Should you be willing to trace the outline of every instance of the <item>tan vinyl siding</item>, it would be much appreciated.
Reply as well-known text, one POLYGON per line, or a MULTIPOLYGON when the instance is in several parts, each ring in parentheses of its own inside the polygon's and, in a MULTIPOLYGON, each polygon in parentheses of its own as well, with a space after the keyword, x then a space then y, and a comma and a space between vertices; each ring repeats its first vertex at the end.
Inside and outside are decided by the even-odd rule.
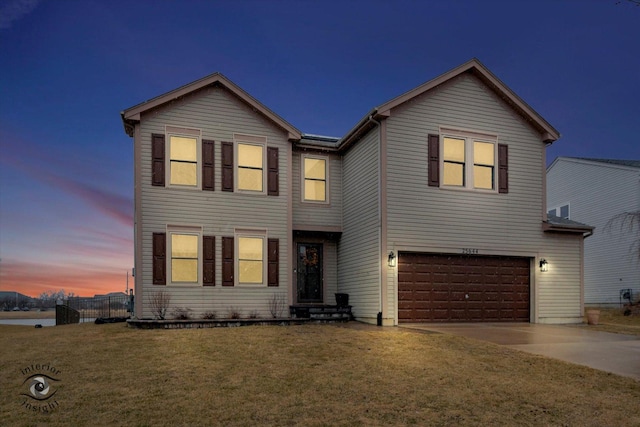
MULTIPOLYGON (((223 318, 231 306, 240 310, 245 318, 254 309, 261 315, 268 316, 268 299, 274 292, 282 294, 286 301, 290 279, 288 265, 290 238, 287 212, 290 183, 287 166, 290 153, 290 146, 285 133, 223 88, 219 87, 210 87, 142 115, 140 129, 141 161, 138 165, 141 175, 142 218, 140 223, 142 237, 143 289, 145 295, 157 290, 164 290, 171 294, 171 307, 191 308, 193 317, 199 317, 206 311, 214 311, 223 318), (151 186, 151 133, 164 133, 165 125, 201 129, 203 139, 215 141, 215 191, 204 191, 151 186), (202 226, 203 235, 216 235, 216 287, 184 286, 151 286, 151 270, 152 232, 165 232, 167 225, 183 225, 202 226), (221 191, 221 141, 233 141, 233 133, 253 134, 267 137, 267 146, 279 148, 279 176, 280 196, 255 195, 221 191), (280 247, 280 286, 276 288, 221 287, 222 236, 234 236, 234 230, 239 228, 265 230, 268 238, 278 238, 280 247)), ((150 311, 145 306, 144 317, 151 317, 150 311)))
POLYGON ((379 183, 378 164, 379 137, 377 128, 371 131, 344 155, 343 162, 343 232, 339 245, 339 291, 349 294, 355 317, 360 320, 374 322, 379 309, 380 270, 379 243, 379 183))
MULTIPOLYGON (((475 249, 479 255, 509 255, 535 257, 548 237, 541 230, 543 195, 544 146, 538 133, 472 74, 462 75, 394 110, 387 120, 387 213, 388 221, 387 250, 462 253, 464 248, 475 249), (428 156, 427 149, 428 134, 440 134, 440 127, 453 128, 498 135, 498 143, 509 145, 509 194, 503 194, 429 187, 427 171, 428 156)), ((568 299, 563 297, 553 303, 559 313, 571 312, 579 302, 580 277, 572 268, 561 273, 573 291, 568 299)), ((390 309, 395 310, 396 278, 392 270, 388 277, 391 290, 387 295, 390 309)), ((579 270, 579 259, 566 259, 570 264, 579 270)))
POLYGON ((567 235, 552 233, 547 233, 544 237, 543 245, 540 250, 540 255, 549 262, 548 272, 540 272, 538 266, 534 265, 535 275, 537 282, 538 322, 543 323, 565 323, 569 322, 580 323, 582 319, 581 288, 578 284, 581 273, 581 247, 584 238, 580 235, 567 235))
POLYGON ((337 244, 333 242, 324 242, 323 249, 324 262, 323 275, 324 301, 325 304, 335 304, 335 293, 338 292, 337 257, 337 244))
POLYGON ((292 190, 293 222, 294 226, 305 225, 320 227, 324 226, 331 227, 340 227, 342 224, 342 158, 336 155, 316 154, 321 157, 325 155, 328 159, 329 165, 328 183, 329 181, 328 196, 328 203, 302 202, 302 197, 301 193, 302 189, 301 162, 302 156, 308 152, 293 152, 292 190))
POLYGON ((423 96, 391 116, 387 122, 388 147, 388 199, 389 245, 397 240, 405 245, 438 246, 445 242, 452 248, 477 248, 510 250, 534 247, 539 243, 542 199, 542 151, 544 147, 538 135, 474 77, 464 74, 431 94, 423 96), (428 187, 427 164, 427 138, 429 133, 439 134, 439 126, 455 127, 498 134, 498 142, 509 145, 509 194, 490 194, 473 191, 428 187))
POLYGON ((640 169, 574 159, 559 158, 547 173, 547 207, 551 208, 566 204, 570 204, 570 219, 596 227, 593 235, 585 241, 584 277, 585 281, 585 304, 620 304, 620 289, 633 289, 634 296, 640 292, 640 270, 637 255, 633 250, 636 239, 627 229, 620 229, 620 224, 613 228, 607 228, 607 223, 618 213, 640 211, 640 169))

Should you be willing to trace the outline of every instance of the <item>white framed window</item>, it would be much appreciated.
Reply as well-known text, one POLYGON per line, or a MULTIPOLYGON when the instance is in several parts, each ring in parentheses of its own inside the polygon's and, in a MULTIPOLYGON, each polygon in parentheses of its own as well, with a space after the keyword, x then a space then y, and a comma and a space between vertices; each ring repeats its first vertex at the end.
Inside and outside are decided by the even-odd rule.
POLYGON ((202 285, 202 278, 200 273, 202 270, 202 229, 199 227, 191 227, 169 226, 167 230, 167 271, 168 283, 172 285, 202 285))
POLYGON ((168 186, 172 187, 191 188, 199 189, 201 185, 200 179, 201 173, 201 131, 197 129, 180 128, 171 126, 166 126, 166 139, 167 137, 166 151, 167 165, 166 170, 168 186))
POLYGON ((328 191, 329 187, 328 171, 329 161, 328 157, 323 156, 305 155, 301 155, 302 187, 302 200, 305 202, 311 202, 328 203, 329 197, 328 191))
POLYGON ((243 192, 266 193, 266 180, 267 176, 266 161, 266 145, 267 141, 266 137, 240 134, 234 134, 236 180, 235 185, 237 191, 243 192))
POLYGON ((547 214, 552 215, 565 219, 570 219, 570 206, 568 203, 560 206, 555 207, 551 209, 548 209, 548 210, 547 214))
POLYGON ((265 231, 246 230, 237 230, 235 235, 236 245, 236 252, 235 257, 236 261, 237 281, 237 285, 260 286, 267 286, 267 264, 266 260, 267 248, 267 240, 265 231))
POLYGON ((461 188, 493 192, 497 191, 497 159, 498 151, 497 136, 471 132, 448 130, 441 130, 441 152, 443 153, 441 163, 441 181, 443 187, 461 188))

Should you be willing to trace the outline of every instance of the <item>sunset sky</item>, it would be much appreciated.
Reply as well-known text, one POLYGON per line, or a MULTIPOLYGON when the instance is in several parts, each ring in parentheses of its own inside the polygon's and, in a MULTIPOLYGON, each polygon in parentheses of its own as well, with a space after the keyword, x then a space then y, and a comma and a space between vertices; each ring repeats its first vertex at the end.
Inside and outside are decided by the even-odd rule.
POLYGON ((475 57, 561 132, 562 138, 546 151, 549 164, 557 155, 640 160, 640 6, 629 0, 449 1, 236 1, 0 0, 0 289, 35 296, 47 290, 60 289, 83 296, 125 290, 127 273, 133 267, 133 141, 124 132, 119 114, 124 109, 217 71, 222 73, 303 132, 342 137, 370 109, 475 57))

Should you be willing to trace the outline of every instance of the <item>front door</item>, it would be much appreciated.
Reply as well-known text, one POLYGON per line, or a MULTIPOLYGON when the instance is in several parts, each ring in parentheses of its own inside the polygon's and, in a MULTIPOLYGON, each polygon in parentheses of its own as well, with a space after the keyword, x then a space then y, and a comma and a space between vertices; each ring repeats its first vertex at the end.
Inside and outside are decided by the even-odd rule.
POLYGON ((297 243, 297 250, 298 257, 297 266, 297 303, 323 303, 323 245, 320 243, 297 243))

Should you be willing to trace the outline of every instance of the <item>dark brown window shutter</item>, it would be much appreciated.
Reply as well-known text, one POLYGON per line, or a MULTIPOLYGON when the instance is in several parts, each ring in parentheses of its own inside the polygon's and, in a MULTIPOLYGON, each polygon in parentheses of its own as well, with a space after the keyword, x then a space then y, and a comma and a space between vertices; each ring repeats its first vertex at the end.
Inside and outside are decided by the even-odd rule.
POLYGON ((165 135, 159 134, 152 134, 152 186, 165 186, 165 135))
POLYGON ((221 142, 221 150, 222 176, 222 191, 228 191, 233 192, 234 182, 234 177, 233 173, 234 163, 233 154, 234 150, 233 143, 229 142, 221 142))
POLYGON ((203 286, 215 286, 215 236, 203 236, 203 286))
POLYGON ((268 147, 267 150, 268 177, 268 195, 273 196, 279 196, 279 181, 278 158, 278 147, 268 147))
POLYGON ((222 286, 234 286, 234 237, 222 237, 222 286))
POLYGON ((268 286, 279 286, 279 239, 268 239, 268 286))
POLYGON ((433 134, 428 134, 428 185, 431 186, 439 187, 439 168, 440 164, 439 149, 439 135, 433 134))
POLYGON ((498 181, 498 185, 499 193, 509 193, 508 176, 508 145, 504 144, 498 144, 498 168, 499 172, 498 181))
POLYGON ((202 140, 202 190, 215 191, 214 180, 214 156, 215 158, 214 149, 214 141, 206 140, 202 140))
POLYGON ((153 233, 152 249, 153 255, 153 285, 166 285, 166 233, 153 233))

